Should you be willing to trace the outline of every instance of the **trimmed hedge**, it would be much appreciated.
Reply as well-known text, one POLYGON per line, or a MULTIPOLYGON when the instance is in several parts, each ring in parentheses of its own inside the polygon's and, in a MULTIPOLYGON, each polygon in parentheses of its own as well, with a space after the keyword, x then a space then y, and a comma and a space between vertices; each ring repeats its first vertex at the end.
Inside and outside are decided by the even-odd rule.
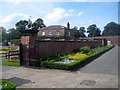
POLYGON ((49 68, 60 69, 69 70, 73 70, 88 63, 97 57, 104 53, 114 47, 112 46, 105 46, 103 49, 103 50, 96 52, 92 53, 85 58, 84 59, 76 60, 76 61, 69 64, 56 63, 56 60, 45 61, 41 62, 41 66, 44 67, 49 68))
POLYGON ((5 80, 0 80, 0 85, 2 85, 2 89, 0 90, 15 90, 16 88, 16 84, 13 83, 9 81, 5 80))

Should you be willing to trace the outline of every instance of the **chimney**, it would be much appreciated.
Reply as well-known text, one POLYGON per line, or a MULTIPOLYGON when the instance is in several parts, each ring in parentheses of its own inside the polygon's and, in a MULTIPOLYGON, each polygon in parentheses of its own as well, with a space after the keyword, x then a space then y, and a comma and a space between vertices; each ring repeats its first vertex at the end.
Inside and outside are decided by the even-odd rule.
POLYGON ((70 25, 68 21, 67 24, 67 28, 70 29, 70 25))

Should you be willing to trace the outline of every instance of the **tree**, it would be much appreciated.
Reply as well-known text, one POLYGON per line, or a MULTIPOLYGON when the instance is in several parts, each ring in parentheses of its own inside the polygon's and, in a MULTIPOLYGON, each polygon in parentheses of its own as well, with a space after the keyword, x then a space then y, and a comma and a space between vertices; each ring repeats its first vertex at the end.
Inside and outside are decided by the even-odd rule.
POLYGON ((74 26, 72 29, 73 31, 74 29, 75 35, 76 38, 80 37, 79 31, 77 27, 78 26, 74 26))
POLYGON ((80 37, 85 37, 87 36, 83 33, 87 32, 85 31, 85 27, 80 27, 79 31, 80 35, 80 37))
POLYGON ((116 22, 111 22, 107 24, 104 28, 104 30, 102 34, 104 36, 111 36, 120 35, 120 25, 115 23, 116 22))
POLYGON ((28 21, 24 20, 21 20, 15 24, 17 30, 25 30, 27 27, 28 29, 31 28, 32 30, 36 30, 40 28, 46 27, 45 24, 44 24, 42 19, 40 18, 38 18, 32 25, 32 23, 30 19, 28 21))
POLYGON ((40 28, 46 27, 46 25, 44 24, 42 19, 40 18, 38 18, 32 25, 32 29, 35 30, 36 30, 40 28))
POLYGON ((96 28, 98 27, 94 24, 90 25, 87 29, 87 33, 89 33, 88 36, 89 37, 101 36, 100 32, 101 34, 101 32, 99 28, 96 28))
POLYGON ((9 36, 8 41, 10 41, 14 39, 20 39, 21 35, 21 34, 18 30, 14 28, 10 28, 8 31, 8 38, 9 36))
POLYGON ((4 27, 0 27, 0 39, 1 37, 0 42, 4 42, 3 43, 8 41, 8 35, 6 29, 4 27))
POLYGON ((29 22, 25 20, 21 20, 15 24, 17 30, 25 30, 26 26, 28 23, 29 22))

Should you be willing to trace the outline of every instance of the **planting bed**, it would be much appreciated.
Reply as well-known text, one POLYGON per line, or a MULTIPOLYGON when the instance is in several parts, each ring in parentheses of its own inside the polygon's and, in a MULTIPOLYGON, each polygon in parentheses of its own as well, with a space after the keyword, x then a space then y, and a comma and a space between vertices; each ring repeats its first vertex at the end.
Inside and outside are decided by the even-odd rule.
POLYGON ((96 58, 105 52, 111 49, 113 46, 105 46, 101 47, 91 48, 87 46, 86 46, 84 47, 83 47, 73 51, 74 52, 64 55, 59 55, 59 57, 51 59, 47 59, 46 61, 42 61, 41 64, 42 67, 50 68, 59 69, 70 70, 74 70, 80 67, 85 65, 90 62, 94 59, 96 58))

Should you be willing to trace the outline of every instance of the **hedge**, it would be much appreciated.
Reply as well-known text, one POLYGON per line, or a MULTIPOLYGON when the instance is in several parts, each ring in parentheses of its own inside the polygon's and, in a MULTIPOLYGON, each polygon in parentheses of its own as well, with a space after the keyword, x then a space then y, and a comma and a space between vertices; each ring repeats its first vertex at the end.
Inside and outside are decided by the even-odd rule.
POLYGON ((104 48, 105 49, 91 54, 85 58, 84 59, 76 60, 76 61, 69 64, 56 63, 56 60, 45 61, 41 62, 41 66, 43 67, 57 69, 71 70, 74 70, 80 67, 80 66, 84 66, 86 64, 90 62, 97 57, 104 53, 114 47, 112 46, 107 46, 104 48))

